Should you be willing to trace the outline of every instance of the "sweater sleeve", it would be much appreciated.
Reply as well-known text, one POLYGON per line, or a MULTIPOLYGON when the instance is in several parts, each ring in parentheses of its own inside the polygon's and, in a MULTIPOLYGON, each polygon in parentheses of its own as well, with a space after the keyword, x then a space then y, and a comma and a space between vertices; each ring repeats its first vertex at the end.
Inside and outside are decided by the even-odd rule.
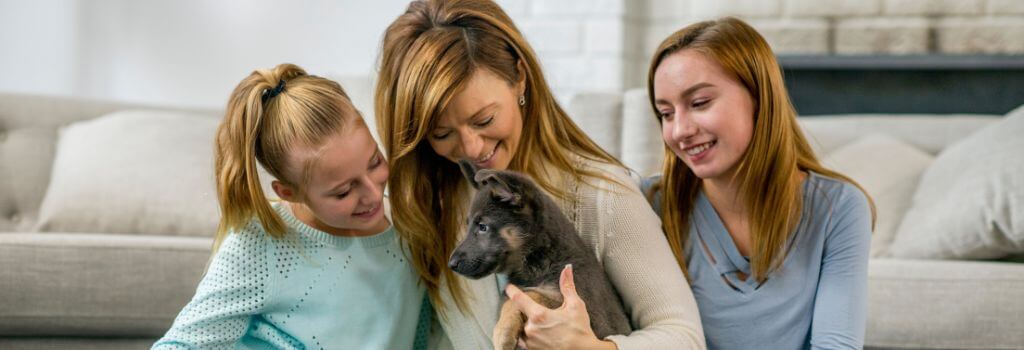
POLYGON ((859 349, 863 347, 866 323, 867 293, 867 272, 870 248, 871 224, 871 213, 867 199, 861 191, 852 185, 846 185, 831 214, 833 223, 826 234, 817 294, 815 298, 810 344, 813 349, 859 349))
POLYGON ((224 241, 212 261, 206 274, 201 281, 193 298, 178 315, 171 327, 164 336, 153 345, 153 349, 223 349, 236 348, 240 340, 247 332, 253 316, 261 312, 267 299, 266 290, 270 283, 271 270, 268 261, 267 247, 269 238, 262 230, 250 229, 230 234, 224 241))
POLYGON ((706 345, 696 302, 691 290, 669 247, 661 228, 661 222, 637 187, 636 183, 624 173, 612 170, 605 173, 619 183, 609 182, 597 190, 596 213, 599 231, 603 244, 598 250, 606 272, 620 295, 635 330, 631 334, 610 336, 605 339, 615 342, 619 349, 704 349, 706 345))

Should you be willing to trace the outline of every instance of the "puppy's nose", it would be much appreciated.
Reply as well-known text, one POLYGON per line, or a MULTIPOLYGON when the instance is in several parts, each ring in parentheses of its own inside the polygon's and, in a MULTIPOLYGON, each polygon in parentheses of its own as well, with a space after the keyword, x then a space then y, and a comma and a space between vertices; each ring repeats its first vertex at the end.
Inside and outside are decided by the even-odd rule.
POLYGON ((453 270, 458 271, 459 263, 463 260, 462 257, 465 254, 456 253, 454 254, 453 254, 448 263, 449 267, 453 270))

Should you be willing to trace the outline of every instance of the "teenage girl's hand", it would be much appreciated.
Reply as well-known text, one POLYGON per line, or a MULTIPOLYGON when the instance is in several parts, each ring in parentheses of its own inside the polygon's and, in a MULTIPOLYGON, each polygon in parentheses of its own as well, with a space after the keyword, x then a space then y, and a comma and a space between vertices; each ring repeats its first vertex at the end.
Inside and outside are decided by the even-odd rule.
POLYGON ((560 278, 560 289, 564 300, 562 306, 556 309, 549 309, 536 302, 514 285, 509 284, 506 288, 506 294, 517 308, 527 317, 523 339, 527 348, 531 350, 558 349, 618 349, 613 342, 598 340, 590 326, 590 321, 584 302, 577 294, 573 277, 571 264, 563 269, 560 278))

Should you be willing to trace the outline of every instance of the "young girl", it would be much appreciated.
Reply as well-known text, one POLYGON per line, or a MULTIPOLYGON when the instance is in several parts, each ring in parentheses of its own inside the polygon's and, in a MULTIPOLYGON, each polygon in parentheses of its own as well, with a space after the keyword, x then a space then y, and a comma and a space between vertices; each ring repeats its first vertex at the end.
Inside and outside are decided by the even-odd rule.
POLYGON ((648 90, 666 145, 664 176, 653 180, 654 205, 663 217, 665 232, 682 269, 687 270, 699 308, 709 349, 735 349, 862 348, 865 329, 867 268, 874 205, 854 181, 820 165, 803 135, 783 83, 780 68, 764 39, 753 28, 735 18, 693 24, 667 37, 658 48, 649 69, 648 90))
POLYGON ((218 130, 216 141, 216 179, 222 217, 214 245, 213 259, 191 302, 181 312, 166 335, 153 346, 160 349, 193 348, 402 349, 423 348, 430 314, 424 292, 385 213, 383 191, 390 169, 363 121, 342 88, 336 82, 307 74, 298 66, 283 64, 269 70, 258 70, 242 81, 232 93, 225 117, 218 130), (273 176, 272 189, 284 201, 269 203, 262 192, 257 163, 273 176))
POLYGON ((384 37, 375 102, 379 128, 394 172, 389 182, 396 227, 412 244, 412 259, 441 315, 441 322, 455 349, 491 349, 493 331, 504 292, 526 316, 524 343, 529 349, 684 349, 705 347, 696 305, 681 271, 660 229, 660 222, 623 166, 582 132, 555 101, 533 52, 502 8, 488 0, 428 0, 411 2, 407 11, 390 25, 384 37), (538 305, 513 285, 506 288, 492 275, 475 281, 455 276, 446 264, 463 231, 470 190, 456 163, 459 159, 473 160, 478 167, 513 170, 530 175, 548 193, 554 197, 603 266, 622 299, 635 331, 598 340, 590 327, 586 307, 573 291, 570 269, 562 274, 564 305, 554 310, 538 305))

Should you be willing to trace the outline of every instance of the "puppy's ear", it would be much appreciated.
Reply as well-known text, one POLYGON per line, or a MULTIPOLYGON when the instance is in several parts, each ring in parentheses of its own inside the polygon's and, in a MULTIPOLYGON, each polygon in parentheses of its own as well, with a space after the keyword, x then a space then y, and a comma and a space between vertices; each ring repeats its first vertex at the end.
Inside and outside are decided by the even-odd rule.
POLYGON ((470 161, 463 159, 459 161, 459 165, 463 174, 468 181, 474 189, 479 189, 479 183, 476 177, 478 170, 470 161))
POLYGON ((522 206, 522 199, 521 195, 515 192, 509 182, 500 172, 489 169, 485 169, 477 172, 475 178, 476 182, 482 187, 486 187, 491 193, 492 198, 513 206, 522 206))

